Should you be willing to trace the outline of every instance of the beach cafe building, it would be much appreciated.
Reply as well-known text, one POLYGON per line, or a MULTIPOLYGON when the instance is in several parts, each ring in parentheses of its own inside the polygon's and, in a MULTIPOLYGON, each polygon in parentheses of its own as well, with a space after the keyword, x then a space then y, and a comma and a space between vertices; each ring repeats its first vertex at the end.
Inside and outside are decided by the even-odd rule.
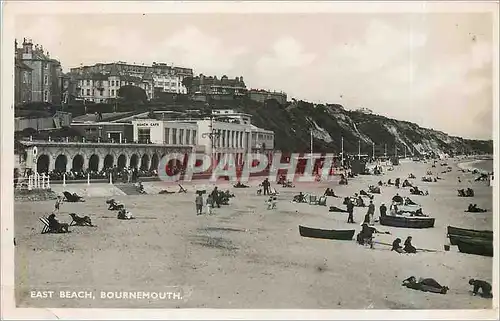
POLYGON ((219 161, 227 154, 233 154, 237 164, 242 164, 246 153, 255 152, 265 153, 271 158, 274 147, 274 132, 256 127, 250 123, 249 115, 241 114, 239 120, 233 112, 232 118, 227 116, 221 117, 216 116, 212 119, 159 120, 153 119, 136 119, 132 121, 134 136, 134 141, 141 143, 148 143, 169 145, 173 146, 182 145, 192 145, 195 151, 212 155, 213 159, 219 161))

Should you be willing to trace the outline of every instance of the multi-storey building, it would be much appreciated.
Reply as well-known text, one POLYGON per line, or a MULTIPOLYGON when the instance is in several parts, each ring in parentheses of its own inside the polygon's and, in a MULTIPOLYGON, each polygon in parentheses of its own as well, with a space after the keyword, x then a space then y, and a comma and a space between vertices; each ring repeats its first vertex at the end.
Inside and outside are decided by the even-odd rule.
POLYGON ((31 102, 32 96, 32 71, 33 69, 26 65, 21 60, 16 57, 15 60, 15 96, 14 100, 16 105, 17 104, 27 103, 31 102))
POLYGON ((158 63, 153 63, 152 66, 129 64, 122 62, 117 63, 99 64, 74 68, 70 68, 70 73, 77 85, 75 96, 89 101, 104 102, 108 99, 117 97, 119 88, 126 85, 133 85, 144 89, 149 100, 155 98, 155 92, 184 93, 188 92, 183 83, 184 78, 193 76, 192 69, 171 66, 166 64, 158 63))
POLYGON ((45 52, 42 46, 35 44, 29 39, 24 38, 22 48, 17 48, 17 40, 15 43, 17 61, 31 68, 31 102, 45 102, 57 104, 61 102, 62 92, 62 79, 63 75, 61 65, 59 61, 55 59, 51 59, 49 52, 45 52))
POLYGON ((257 101, 262 103, 263 102, 270 99, 274 99, 279 102, 277 103, 284 104, 287 102, 287 94, 283 92, 270 91, 264 90, 262 90, 252 89, 248 91, 248 95, 251 100, 257 101))
POLYGON ((190 87, 188 91, 191 94, 201 94, 215 96, 243 96, 247 94, 247 88, 244 82, 243 77, 237 77, 233 79, 230 79, 225 75, 218 79, 217 76, 206 76, 202 74, 195 77, 191 80, 190 87))
POLYGON ((132 121, 134 128, 134 140, 138 142, 143 142, 156 144, 175 145, 193 145, 197 151, 204 151, 205 153, 213 155, 215 159, 221 159, 226 154, 233 154, 238 164, 243 162, 245 153, 256 152, 270 153, 274 148, 274 132, 259 128, 251 124, 251 115, 247 114, 234 112, 233 110, 214 110, 212 119, 208 118, 202 119, 182 119, 172 120, 164 119, 160 120, 156 119, 136 119, 132 121), (210 136, 209 133, 215 133, 210 136))

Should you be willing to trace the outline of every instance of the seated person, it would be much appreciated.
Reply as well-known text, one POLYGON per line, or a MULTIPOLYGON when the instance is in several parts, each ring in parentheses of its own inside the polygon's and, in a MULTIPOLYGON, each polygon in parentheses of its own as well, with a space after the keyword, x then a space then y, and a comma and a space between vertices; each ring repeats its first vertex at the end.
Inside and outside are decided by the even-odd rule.
POLYGON ((411 244, 412 238, 411 236, 408 236, 404 243, 404 249, 403 247, 404 252, 409 253, 416 253, 416 248, 411 244))
POLYGON ((293 201, 293 202, 302 203, 303 203, 307 202, 305 198, 305 195, 301 192, 299 192, 299 194, 294 196, 293 201))
POLYGON ((239 180, 234 186, 234 188, 247 188, 250 186, 241 183, 239 180))
POLYGON ((389 185, 394 185, 394 184, 391 180, 390 178, 387 183, 389 185))
POLYGON ((362 226, 362 230, 358 233, 357 238, 357 242, 362 245, 370 245, 370 248, 373 248, 373 235, 378 232, 374 227, 370 227, 367 223, 363 223, 362 226))
POLYGON ((379 181, 378 184, 378 186, 383 186, 384 185, 382 181, 379 181))
POLYGON ((412 201, 409 197, 405 197, 404 204, 405 205, 418 205, 418 204, 412 201))
POLYGON ((402 187, 412 187, 412 185, 409 181, 405 179, 403 182, 402 187))
POLYGON ((400 178, 396 178, 395 182, 395 186, 399 188, 400 184, 400 178))
POLYGON ((361 196, 358 196, 357 201, 357 206, 360 207, 365 207, 365 204, 361 196))
POLYGON ((471 188, 467 188, 467 190, 466 195, 469 196, 474 196, 474 192, 471 188))
POLYGON ((469 284, 473 286, 473 290, 472 292, 475 297, 479 292, 480 289, 481 291, 480 295, 484 298, 492 298, 493 296, 491 292, 492 290, 492 285, 487 282, 482 280, 470 279, 469 284))
POLYGON ((397 238, 393 241, 391 251, 394 251, 398 253, 403 253, 403 249, 401 245, 401 239, 399 238, 397 238))
POLYGON ((402 197, 398 194, 396 194, 392 199, 392 201, 398 204, 403 204, 404 201, 402 197))
POLYGON ((123 220, 127 220, 134 219, 134 218, 131 213, 127 210, 125 209, 121 209, 118 213, 117 218, 123 220))
POLYGON ((408 178, 413 179, 417 178, 415 176, 415 174, 414 176, 411 172, 408 178))
POLYGON ((374 194, 378 194, 382 193, 380 191, 380 187, 376 187, 372 185, 370 185, 368 189, 369 189, 369 192, 374 194))
POLYGON ((325 191, 324 196, 328 196, 337 197, 334 192, 333 189, 329 188, 328 187, 325 191))
POLYGON ((488 210, 482 209, 477 207, 477 204, 469 204, 468 209, 466 212, 485 212, 488 210))
POLYGON ((54 213, 53 213, 48 216, 49 228, 51 232, 60 233, 65 233, 69 232, 69 225, 66 223, 60 223, 57 219, 54 213))
POLYGON ((142 183, 143 182, 137 182, 135 186, 136 186, 136 189, 140 192, 138 193, 144 194, 145 192, 144 187, 142 183))
POLYGON ((398 214, 399 212, 399 210, 396 203, 393 203, 390 208, 390 215, 394 215, 393 216, 398 214))

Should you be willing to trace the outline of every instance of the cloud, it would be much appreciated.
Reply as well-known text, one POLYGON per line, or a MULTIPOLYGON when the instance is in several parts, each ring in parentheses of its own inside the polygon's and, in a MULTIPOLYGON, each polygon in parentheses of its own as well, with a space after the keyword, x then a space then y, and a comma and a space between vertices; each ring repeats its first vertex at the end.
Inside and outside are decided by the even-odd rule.
POLYGON ((288 36, 279 39, 273 44, 271 53, 263 56, 256 62, 257 72, 266 75, 271 73, 272 74, 288 69, 293 69, 301 67, 306 67, 313 62, 316 57, 316 54, 305 52, 301 44, 292 37, 288 36))
POLYGON ((189 26, 162 41, 156 54, 150 55, 150 57, 156 57, 159 61, 163 57, 168 57, 177 63, 185 66, 189 66, 204 73, 219 75, 232 72, 237 72, 234 68, 237 60, 241 58, 248 50, 245 46, 230 46, 224 43, 221 39, 205 34, 195 27, 189 26))

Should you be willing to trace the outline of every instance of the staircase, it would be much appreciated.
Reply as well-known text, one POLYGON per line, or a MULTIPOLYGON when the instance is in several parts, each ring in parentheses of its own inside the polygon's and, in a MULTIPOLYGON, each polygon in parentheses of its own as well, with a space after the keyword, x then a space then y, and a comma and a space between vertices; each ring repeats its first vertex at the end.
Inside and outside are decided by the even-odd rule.
POLYGON ((116 187, 121 190, 121 191, 127 195, 144 195, 140 193, 134 185, 133 183, 123 184, 123 183, 121 184, 115 184, 115 188, 116 187))

